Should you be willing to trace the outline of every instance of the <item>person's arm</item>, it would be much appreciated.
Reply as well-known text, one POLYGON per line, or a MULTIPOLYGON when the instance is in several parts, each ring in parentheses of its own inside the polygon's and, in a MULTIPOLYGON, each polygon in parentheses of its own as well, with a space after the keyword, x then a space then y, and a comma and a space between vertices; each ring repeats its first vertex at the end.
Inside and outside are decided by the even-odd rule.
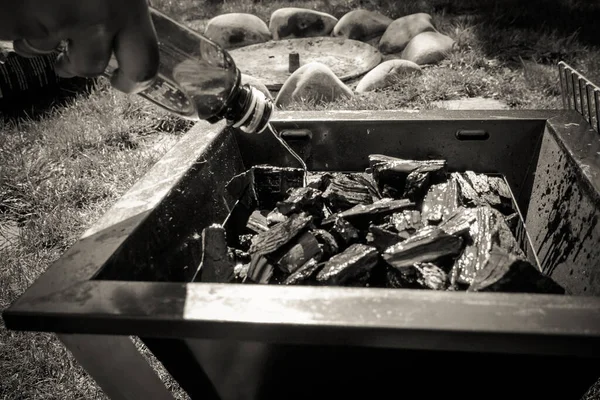
POLYGON ((68 77, 78 76, 91 77, 100 75, 106 67, 114 51, 119 67, 110 81, 115 88, 127 93, 132 93, 144 89, 157 74, 159 59, 157 37, 150 17, 147 0, 0 0, 0 40, 13 40, 15 52, 23 56, 34 56, 55 49, 63 39, 68 43, 67 50, 60 55, 57 61, 56 69, 59 76, 68 77))

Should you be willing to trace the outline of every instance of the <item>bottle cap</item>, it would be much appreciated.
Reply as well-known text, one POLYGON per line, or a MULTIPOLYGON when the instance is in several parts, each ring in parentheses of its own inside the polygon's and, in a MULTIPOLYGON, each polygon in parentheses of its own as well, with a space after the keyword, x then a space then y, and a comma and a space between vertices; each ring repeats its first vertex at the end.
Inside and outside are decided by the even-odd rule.
POLYGON ((238 128, 247 133, 260 133, 265 130, 271 117, 273 106, 272 102, 262 92, 255 88, 244 84, 246 90, 249 92, 249 97, 240 119, 233 122, 233 127, 238 128))

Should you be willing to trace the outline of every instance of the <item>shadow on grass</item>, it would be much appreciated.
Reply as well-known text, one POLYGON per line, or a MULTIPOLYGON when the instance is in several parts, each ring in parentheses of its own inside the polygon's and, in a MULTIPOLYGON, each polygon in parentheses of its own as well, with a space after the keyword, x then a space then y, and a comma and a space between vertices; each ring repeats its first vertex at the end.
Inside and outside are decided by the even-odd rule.
POLYGON ((600 2, 579 0, 499 0, 483 2, 472 0, 453 1, 447 0, 442 4, 438 3, 435 7, 437 11, 449 14, 477 16, 478 22, 475 32, 483 44, 483 50, 490 55, 503 55, 510 61, 516 61, 513 56, 519 51, 521 56, 538 55, 539 62, 556 64, 560 60, 569 61, 574 55, 569 50, 575 43, 582 47, 600 47, 600 2), (547 37, 560 39, 548 48, 535 48, 547 37))

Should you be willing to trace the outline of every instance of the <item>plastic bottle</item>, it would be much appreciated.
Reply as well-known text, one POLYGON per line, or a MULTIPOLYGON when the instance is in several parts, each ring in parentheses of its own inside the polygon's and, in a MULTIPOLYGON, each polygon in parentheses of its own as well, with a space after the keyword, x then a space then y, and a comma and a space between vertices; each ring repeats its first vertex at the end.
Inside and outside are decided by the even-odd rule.
MULTIPOLYGON (((241 74, 230 54, 220 46, 198 33, 186 27, 155 9, 150 8, 152 20, 159 40, 160 62, 158 74, 154 82, 149 88, 138 94, 166 110, 189 120, 205 120, 212 123, 225 119, 231 125, 249 133, 262 132, 267 126, 273 110, 272 102, 260 91, 248 85, 241 85, 241 74)), ((110 77, 118 65, 114 56, 104 74, 110 77)))
MULTIPOLYGON (((158 75, 150 87, 138 94, 162 108, 185 119, 194 121, 203 120, 214 123, 224 119, 231 125, 245 132, 252 133, 262 132, 267 126, 273 111, 273 104, 262 92, 248 85, 241 85, 241 74, 230 54, 220 46, 197 32, 188 28, 153 8, 149 8, 159 42, 160 60, 158 75)), ((2 81, 6 84, 4 88, 18 86, 4 102, 8 104, 18 96, 29 99, 42 89, 47 94, 56 93, 57 82, 62 82, 53 72, 53 65, 57 54, 30 59, 20 57, 13 53, 13 63, 0 64, 0 73, 3 67, 6 74, 5 80, 0 79, 0 90, 3 90, 2 81)), ((104 73, 105 77, 110 77, 119 65, 113 55, 104 73)))

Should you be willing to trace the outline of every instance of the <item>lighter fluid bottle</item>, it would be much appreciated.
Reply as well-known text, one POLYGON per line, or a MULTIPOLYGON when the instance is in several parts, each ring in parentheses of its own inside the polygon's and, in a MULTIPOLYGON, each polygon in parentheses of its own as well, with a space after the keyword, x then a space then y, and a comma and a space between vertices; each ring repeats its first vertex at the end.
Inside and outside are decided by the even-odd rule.
MULTIPOLYGON (((241 74, 230 54, 220 46, 196 32, 184 26, 157 10, 149 8, 159 42, 160 60, 158 75, 149 88, 137 94, 166 110, 188 120, 205 120, 212 123, 225 119, 229 124, 248 133, 258 133, 263 131, 268 124, 273 110, 272 102, 260 91, 248 85, 241 85, 241 74)), ((114 55, 104 73, 109 78, 118 66, 114 55)))

